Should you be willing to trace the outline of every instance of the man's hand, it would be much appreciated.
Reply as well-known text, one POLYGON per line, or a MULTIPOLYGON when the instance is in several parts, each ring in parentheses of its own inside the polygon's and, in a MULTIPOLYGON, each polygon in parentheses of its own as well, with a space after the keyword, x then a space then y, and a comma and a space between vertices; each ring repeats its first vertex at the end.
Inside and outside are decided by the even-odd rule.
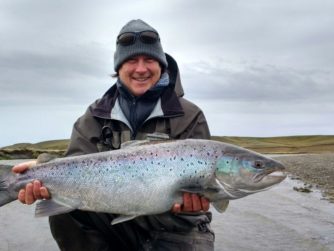
MULTIPOLYGON (((21 203, 31 205, 29 204, 33 204, 36 200, 41 199, 47 199, 51 198, 46 187, 42 186, 41 182, 37 180, 34 180, 33 182, 26 184, 25 190, 24 188, 20 190, 18 195, 18 199, 21 203)), ((12 171, 15 173, 22 173, 36 165, 36 160, 32 161, 21 163, 13 167, 12 171)))
POLYGON ((210 202, 207 199, 196 194, 188 193, 184 193, 183 196, 183 204, 174 204, 172 211, 173 213, 192 212, 197 212, 204 211, 204 212, 208 211, 210 206, 210 202))

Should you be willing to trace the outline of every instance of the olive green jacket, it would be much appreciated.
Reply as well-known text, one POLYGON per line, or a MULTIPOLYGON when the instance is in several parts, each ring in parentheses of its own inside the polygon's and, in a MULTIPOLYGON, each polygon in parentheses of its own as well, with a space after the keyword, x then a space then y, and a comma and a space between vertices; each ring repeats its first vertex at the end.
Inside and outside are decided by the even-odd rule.
MULTIPOLYGON (((113 85, 105 94, 101 99, 99 99, 89 106, 85 114, 76 121, 73 128, 70 144, 66 155, 78 155, 119 148, 121 143, 131 140, 135 140, 131 136, 131 129, 118 105, 117 98, 119 94, 116 85, 113 85)), ((135 139, 145 139, 147 134, 156 132, 168 134, 173 139, 197 138, 206 139, 210 139, 210 132, 203 112, 195 105, 189 101, 183 98, 184 93, 182 88, 177 65, 173 58, 166 54, 169 66, 170 85, 162 95, 157 105, 149 118, 138 131, 135 139)))

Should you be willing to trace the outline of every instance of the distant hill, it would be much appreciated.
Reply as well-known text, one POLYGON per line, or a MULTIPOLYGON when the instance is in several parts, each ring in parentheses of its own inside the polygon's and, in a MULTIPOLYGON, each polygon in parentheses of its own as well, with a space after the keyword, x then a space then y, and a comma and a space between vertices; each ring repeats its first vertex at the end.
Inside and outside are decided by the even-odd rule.
MULTIPOLYGON (((275 137, 242 137, 220 136, 212 136, 212 139, 240 146, 262 153, 271 154, 285 154, 308 153, 315 153, 334 152, 334 135, 313 135, 311 136, 297 136, 275 137)), ((65 139, 59 140, 46 141, 33 144, 29 143, 24 143, 16 144, 0 148, 0 159, 11 159, 32 158, 36 158, 41 153, 46 152, 62 156, 65 152, 69 143, 69 139, 65 139)))
POLYGON ((42 153, 48 153, 53 154, 59 156, 63 156, 66 150, 69 143, 69 139, 64 139, 60 140, 45 141, 33 144, 29 143, 21 143, 8 146, 0 148, 0 159, 28 159, 37 158, 38 155, 42 153))
POLYGON ((334 135, 312 135, 310 136, 296 136, 274 137, 227 137, 213 136, 212 139, 241 146, 261 153, 282 154, 310 153, 315 153, 334 152, 334 135))

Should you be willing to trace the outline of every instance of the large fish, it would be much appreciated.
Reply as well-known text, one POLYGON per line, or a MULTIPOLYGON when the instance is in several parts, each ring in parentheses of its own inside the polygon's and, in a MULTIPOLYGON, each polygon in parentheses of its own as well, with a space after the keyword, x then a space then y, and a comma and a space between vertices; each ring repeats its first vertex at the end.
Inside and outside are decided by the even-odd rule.
POLYGON ((120 218, 114 220, 113 224, 131 219, 137 216, 163 213, 171 209, 173 204, 182 202, 182 192, 188 192, 197 193, 209 199, 212 204, 220 213, 226 209, 229 200, 243 197, 263 190, 281 182, 285 177, 283 165, 276 161, 254 152, 233 145, 211 140, 188 139, 182 140, 151 143, 136 141, 126 144, 122 149, 118 150, 72 157, 61 158, 38 164, 33 168, 21 174, 13 174, 9 168, 4 168, 0 173, 0 206, 17 199, 18 191, 28 183, 36 179, 40 180, 48 189, 52 199, 39 201, 36 206, 35 216, 49 216, 69 212, 75 209, 120 214, 120 218))

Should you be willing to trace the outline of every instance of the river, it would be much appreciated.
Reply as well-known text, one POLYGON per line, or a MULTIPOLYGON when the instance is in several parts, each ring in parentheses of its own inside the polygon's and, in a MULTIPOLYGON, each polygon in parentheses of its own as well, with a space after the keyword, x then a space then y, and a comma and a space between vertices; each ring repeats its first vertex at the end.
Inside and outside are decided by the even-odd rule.
MULTIPOLYGON (((311 193, 302 193, 294 191, 293 187, 303 185, 300 181, 292 180, 288 178, 278 185, 269 190, 240 199, 232 201, 225 213, 220 214, 213 209, 213 216, 212 227, 216 234, 215 251, 251 251, 255 250, 278 251, 288 250, 293 251, 334 251, 334 205, 323 199, 320 192, 315 190, 311 193)), ((0 251, 27 251, 58 250, 56 245, 51 236, 48 226, 47 218, 34 218, 34 206, 26 206, 17 202, 13 202, 4 206, 0 210, 0 251)))

